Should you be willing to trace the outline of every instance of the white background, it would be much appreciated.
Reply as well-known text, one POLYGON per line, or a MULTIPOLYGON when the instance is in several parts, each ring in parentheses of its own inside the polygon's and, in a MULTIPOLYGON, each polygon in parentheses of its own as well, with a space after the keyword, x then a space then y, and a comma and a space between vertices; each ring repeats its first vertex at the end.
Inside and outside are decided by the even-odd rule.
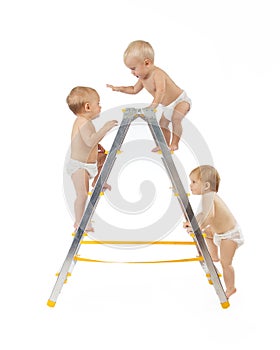
MULTIPOLYGON (((35 1, 28 0, 3 2, 0 7, 1 51, 0 77, 1 81, 1 224, 1 290, 2 348, 73 349, 185 349, 191 346, 197 349, 234 349, 238 347, 271 346, 276 349, 279 342, 276 328, 279 312, 278 281, 279 227, 278 218, 279 180, 279 101, 280 58, 279 51, 279 13, 277 1, 217 1, 177 1, 156 3, 151 1, 35 1), (105 88, 106 83, 119 85, 133 84, 135 80, 123 63, 122 54, 129 42, 137 39, 149 41, 156 51, 155 64, 167 71, 177 84, 186 90, 194 104, 188 117, 204 137, 213 155, 215 164, 222 178, 220 193, 234 213, 243 229, 247 242, 236 254, 235 265, 238 292, 230 299, 231 308, 223 310, 213 289, 207 282, 198 263, 165 265, 95 265, 78 263, 71 278, 64 287, 55 308, 48 308, 46 304, 55 281, 54 273, 59 269, 71 244, 72 221, 64 199, 62 177, 64 160, 68 147, 73 118, 64 100, 75 85, 89 85, 99 90, 103 110, 130 103, 151 101, 151 97, 143 91, 139 96, 120 95, 105 88)), ((185 159, 187 172, 191 171, 185 159)), ((110 254, 104 246, 104 254, 110 254)))

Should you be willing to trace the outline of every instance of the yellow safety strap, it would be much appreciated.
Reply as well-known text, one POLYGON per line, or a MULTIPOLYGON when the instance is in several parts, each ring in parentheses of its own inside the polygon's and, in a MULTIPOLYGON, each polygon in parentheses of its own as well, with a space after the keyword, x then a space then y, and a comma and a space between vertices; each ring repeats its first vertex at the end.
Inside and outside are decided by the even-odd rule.
POLYGON ((132 244, 138 245, 142 244, 145 245, 145 244, 150 245, 196 245, 196 243, 195 242, 187 241, 144 241, 98 241, 93 240, 89 241, 82 241, 81 244, 107 244, 118 245, 122 244, 129 245, 134 245, 132 244))
POLYGON ((107 263, 112 263, 131 264, 146 264, 165 263, 185 262, 203 261, 204 260, 202 256, 201 256, 194 258, 190 258, 174 260, 169 260, 149 261, 132 261, 128 262, 116 261, 111 261, 95 260, 81 257, 76 255, 73 260, 87 262, 107 263))

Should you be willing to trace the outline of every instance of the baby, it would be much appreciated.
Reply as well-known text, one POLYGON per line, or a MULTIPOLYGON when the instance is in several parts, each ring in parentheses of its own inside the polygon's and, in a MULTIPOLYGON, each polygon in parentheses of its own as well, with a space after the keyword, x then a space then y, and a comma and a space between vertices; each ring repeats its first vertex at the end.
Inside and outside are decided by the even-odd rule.
MULTIPOLYGON (((75 218, 74 229, 78 228, 83 215, 88 196, 89 186, 89 180, 95 178, 98 173, 98 166, 97 162, 98 156, 98 145, 100 141, 110 129, 117 125, 117 120, 108 121, 100 130, 96 131, 94 126, 92 120, 98 117, 101 111, 99 95, 95 89, 89 87, 77 86, 71 90, 66 100, 70 109, 76 116, 72 129, 71 142, 71 154, 70 159, 67 165, 67 172, 71 177, 76 193, 76 197, 74 205, 75 218)), ((89 222, 86 231, 93 231, 93 228, 89 222)))
MULTIPOLYGON (((138 94, 144 87, 153 97, 153 101, 149 107, 155 109, 158 105, 162 106, 163 112, 159 123, 167 143, 171 151, 177 150, 179 146, 179 142, 182 134, 182 120, 191 108, 191 101, 185 91, 178 87, 165 71, 154 65, 154 51, 151 45, 147 42, 141 40, 137 40, 130 43, 124 53, 124 64, 130 69, 132 74, 138 78, 137 83, 133 86, 115 86, 108 84, 107 85, 111 90, 129 94, 138 94), (172 139, 169 127, 170 121, 172 124, 172 139)), ((153 149, 154 153, 160 149, 157 147, 153 149)))
MULTIPOLYGON (((223 270, 223 276, 226 288, 226 296, 229 297, 236 292, 235 283, 235 276, 234 269, 232 265, 232 261, 237 248, 245 242, 240 228, 231 212, 224 202, 217 194, 220 181, 220 177, 217 171, 214 167, 207 165, 201 165, 190 172, 190 188, 193 195, 202 195, 202 210, 196 217, 200 228, 206 235, 206 241, 212 260, 216 262, 220 260, 223 270), (218 253, 218 246, 220 249, 220 259, 218 253)), ((183 225, 190 232, 192 231, 190 223, 188 222, 183 225)))

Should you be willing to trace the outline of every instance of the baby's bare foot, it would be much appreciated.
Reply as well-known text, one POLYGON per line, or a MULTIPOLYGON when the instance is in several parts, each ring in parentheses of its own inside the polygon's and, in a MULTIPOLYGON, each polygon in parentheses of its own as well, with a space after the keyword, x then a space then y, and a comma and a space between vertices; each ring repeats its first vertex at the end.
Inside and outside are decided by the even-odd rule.
POLYGON ((111 191, 111 185, 110 185, 107 183, 105 183, 103 187, 103 190, 107 190, 106 189, 110 191, 111 191))
POLYGON ((232 288, 234 289, 227 290, 226 293, 227 298, 228 298, 232 295, 237 291, 236 288, 232 288))
POLYGON ((152 149, 152 152, 156 152, 160 151, 160 147, 156 147, 152 149))
POLYGON ((178 150, 179 146, 178 148, 178 145, 175 145, 171 144, 169 148, 170 148, 171 151, 175 151, 178 150))

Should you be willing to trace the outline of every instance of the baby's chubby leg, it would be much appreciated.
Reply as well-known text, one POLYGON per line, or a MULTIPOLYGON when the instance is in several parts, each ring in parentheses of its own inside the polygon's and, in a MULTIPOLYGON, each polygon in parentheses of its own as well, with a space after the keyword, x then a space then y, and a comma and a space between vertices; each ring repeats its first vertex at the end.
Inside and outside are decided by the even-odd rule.
POLYGON ((211 257, 213 261, 214 262, 218 262, 220 261, 218 252, 218 248, 213 241, 213 239, 208 237, 205 237, 205 240, 211 257))
POLYGON ((229 239, 222 239, 220 247, 221 263, 223 270, 223 275, 226 288, 226 293, 227 297, 229 297, 236 292, 235 283, 235 274, 234 269, 232 265, 232 261, 237 247, 237 243, 229 239))
POLYGON ((205 236, 205 240, 211 257, 214 262, 218 262, 220 261, 218 251, 218 247, 214 242, 213 240, 214 234, 212 230, 210 225, 208 225, 202 229, 202 233, 203 232, 205 236))
MULTIPOLYGON (((89 188, 89 175, 87 171, 83 169, 79 169, 73 174, 72 175, 72 179, 76 193, 76 198, 74 204, 75 219, 74 228, 77 229, 83 216, 85 207, 87 201, 89 188)), ((87 231, 93 231, 93 229, 90 222, 86 228, 87 231)))
POLYGON ((171 151, 176 151, 179 147, 179 142, 181 138, 182 134, 182 121, 185 116, 190 109, 190 104, 184 101, 183 101, 179 103, 178 103, 174 109, 172 116, 172 138, 170 146, 171 151))
MULTIPOLYGON (((169 122, 169 120, 165 118, 164 114, 163 113, 160 119, 159 124, 160 126, 166 141, 167 145, 169 146, 170 143, 171 133, 169 129, 170 120, 169 122)), ((152 152, 156 152, 160 150, 160 148, 158 147, 154 147, 156 148, 152 149, 152 152)))

